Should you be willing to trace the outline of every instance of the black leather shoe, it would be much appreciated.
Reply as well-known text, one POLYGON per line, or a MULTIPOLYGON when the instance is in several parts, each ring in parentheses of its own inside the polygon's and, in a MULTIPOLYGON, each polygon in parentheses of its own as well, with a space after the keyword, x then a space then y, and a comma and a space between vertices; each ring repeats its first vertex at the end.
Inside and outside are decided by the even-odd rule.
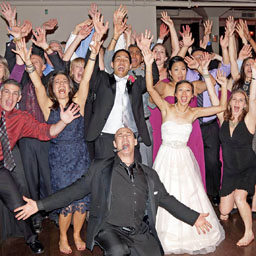
POLYGON ((36 254, 40 254, 44 252, 44 248, 40 241, 36 239, 34 242, 27 244, 29 245, 31 250, 32 250, 32 252, 36 254))
POLYGON ((33 225, 34 230, 38 235, 42 230, 42 222, 40 221, 38 222, 34 222, 33 225))
POLYGON ((214 206, 218 206, 220 202, 220 197, 218 196, 213 196, 212 201, 212 202, 214 206))

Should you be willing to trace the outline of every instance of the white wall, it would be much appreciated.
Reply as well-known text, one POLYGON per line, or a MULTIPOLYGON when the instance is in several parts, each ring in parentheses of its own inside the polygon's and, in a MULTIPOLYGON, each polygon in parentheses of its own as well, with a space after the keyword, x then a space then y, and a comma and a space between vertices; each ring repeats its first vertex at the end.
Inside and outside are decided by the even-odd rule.
MULTIPOLYGON (((51 18, 57 18, 59 23, 59 27, 54 34, 48 36, 48 40, 56 39, 60 41, 66 40, 73 29, 75 25, 79 23, 88 17, 88 12, 89 6, 84 5, 82 6, 74 6, 70 5, 62 6, 36 6, 31 5, 29 6, 17 6, 18 20, 22 21, 25 19, 29 19, 32 23, 34 28, 41 25, 45 21, 51 18), (48 15, 45 14, 45 9, 49 10, 48 11, 48 15)), ((155 6, 128 6, 128 25, 130 23, 137 32, 143 32, 146 28, 151 30, 156 39, 156 10, 155 6)), ((100 9, 104 16, 105 21, 110 21, 110 29, 108 39, 104 44, 107 45, 112 36, 112 19, 114 10, 119 6, 109 5, 107 6, 99 5, 99 9, 100 9)), ((0 29, 1 33, 0 42, 0 54, 4 54, 5 48, 5 42, 8 41, 6 26, 6 24, 3 19, 0 23, 0 29)), ((71 1, 68 3, 72 3, 71 1)))

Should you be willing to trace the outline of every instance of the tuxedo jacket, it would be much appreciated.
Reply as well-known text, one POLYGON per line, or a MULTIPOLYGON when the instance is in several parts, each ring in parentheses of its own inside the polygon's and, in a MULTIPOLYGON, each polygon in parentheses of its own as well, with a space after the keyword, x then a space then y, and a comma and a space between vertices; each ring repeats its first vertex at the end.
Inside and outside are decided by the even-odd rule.
MULTIPOLYGON (((37 202, 38 209, 49 211, 67 206, 73 201, 83 198, 87 194, 91 193, 90 215, 87 230, 87 239, 86 244, 89 249, 92 250, 95 244, 95 238, 105 222, 107 218, 111 205, 111 196, 112 174, 114 162, 121 159, 117 157, 101 160, 94 160, 91 165, 87 173, 71 185, 44 199, 37 202)), ((175 197, 168 194, 164 186, 161 182, 158 175, 155 170, 140 163, 138 164, 144 172, 148 187, 148 202, 146 208, 146 212, 148 216, 147 223, 149 226, 151 232, 162 249, 155 227, 155 222, 158 206, 165 208, 168 211, 174 216, 183 221, 193 226, 199 215, 199 213, 195 212, 178 201, 175 197)))
MULTIPOLYGON (((102 131, 113 107, 115 99, 116 93, 116 82, 114 74, 108 74, 107 72, 99 70, 97 64, 90 80, 90 90, 92 90, 95 96, 92 105, 92 110, 86 131, 86 141, 95 141, 102 131)), ((151 145, 151 142, 147 127, 144 116, 143 102, 142 98, 142 94, 146 92, 146 85, 145 78, 141 76, 137 76, 135 82, 129 87, 128 92, 133 114, 135 121, 139 134, 143 141, 147 146, 151 145)), ((153 75, 154 83, 158 82, 159 76, 157 66, 153 64, 153 75)), ((87 119, 86 115, 84 119, 87 119)))

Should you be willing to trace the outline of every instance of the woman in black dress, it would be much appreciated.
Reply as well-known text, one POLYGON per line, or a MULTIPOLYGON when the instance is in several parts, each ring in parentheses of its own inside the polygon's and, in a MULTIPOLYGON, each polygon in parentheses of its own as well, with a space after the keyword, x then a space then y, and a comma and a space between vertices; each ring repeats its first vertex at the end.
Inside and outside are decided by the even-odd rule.
MULTIPOLYGON (((254 235, 252 229, 252 215, 250 207, 246 200, 248 194, 253 195, 255 190, 256 157, 254 152, 252 149, 252 140, 255 132, 256 118, 256 62, 254 61, 251 66, 252 70, 252 76, 250 88, 250 99, 243 90, 239 89, 233 91, 228 103, 226 112, 218 114, 219 121, 221 126, 220 131, 220 139, 222 144, 223 154, 223 161, 224 165, 222 187, 220 193, 221 198, 220 205, 220 218, 223 220, 227 220, 229 214, 233 208, 235 202, 245 226, 245 231, 244 235, 237 243, 238 246, 248 246, 254 239, 254 235)), ((219 73, 217 78, 220 80, 226 79, 223 75, 219 73)), ((214 105, 219 103, 217 97, 213 103, 214 105)))

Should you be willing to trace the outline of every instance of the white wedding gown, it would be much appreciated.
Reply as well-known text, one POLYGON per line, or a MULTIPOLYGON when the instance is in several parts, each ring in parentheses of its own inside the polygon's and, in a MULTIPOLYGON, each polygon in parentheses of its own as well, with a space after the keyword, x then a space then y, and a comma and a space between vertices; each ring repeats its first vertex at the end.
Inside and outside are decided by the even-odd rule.
POLYGON ((187 253, 192 254, 203 254, 213 252, 225 237, 224 231, 205 192, 202 181, 198 164, 192 152, 187 144, 192 128, 192 124, 178 124, 172 121, 166 121, 162 126, 162 144, 159 150, 153 167, 157 172, 161 180, 165 186, 169 194, 173 195, 184 204, 194 210, 200 213, 209 213, 207 220, 212 224, 212 229, 206 234, 198 235, 196 228, 189 225, 175 218, 164 209, 159 207, 156 218, 156 228, 165 253, 166 254, 174 253, 179 254, 187 253))

